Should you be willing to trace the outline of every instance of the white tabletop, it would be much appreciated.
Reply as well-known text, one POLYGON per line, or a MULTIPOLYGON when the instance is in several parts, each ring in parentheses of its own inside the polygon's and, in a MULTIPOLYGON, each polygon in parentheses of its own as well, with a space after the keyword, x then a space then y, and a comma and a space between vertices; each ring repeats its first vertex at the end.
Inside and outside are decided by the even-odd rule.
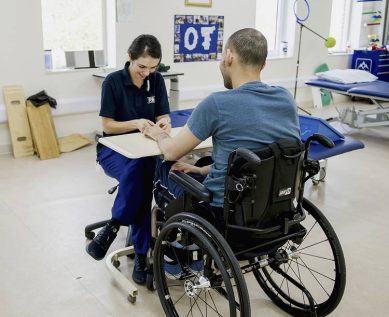
MULTIPOLYGON (((131 134, 127 134, 115 136, 107 137, 103 137, 99 139, 100 143, 125 156, 132 159, 137 158, 152 156, 161 155, 161 152, 156 142, 140 133, 133 133, 131 134)), ((212 149, 212 142, 211 138, 209 138, 201 143, 190 153, 198 152, 202 152, 207 151, 212 149)), ((177 135, 181 128, 173 128, 170 134, 172 136, 177 135)))

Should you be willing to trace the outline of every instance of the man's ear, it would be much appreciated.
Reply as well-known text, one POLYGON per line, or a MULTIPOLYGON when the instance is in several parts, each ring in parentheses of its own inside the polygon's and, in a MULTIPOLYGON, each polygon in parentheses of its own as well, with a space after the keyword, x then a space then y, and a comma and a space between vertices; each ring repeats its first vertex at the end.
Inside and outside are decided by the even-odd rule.
POLYGON ((231 65, 234 58, 234 55, 232 51, 230 50, 232 49, 227 49, 226 52, 225 59, 224 59, 226 64, 229 66, 231 65))

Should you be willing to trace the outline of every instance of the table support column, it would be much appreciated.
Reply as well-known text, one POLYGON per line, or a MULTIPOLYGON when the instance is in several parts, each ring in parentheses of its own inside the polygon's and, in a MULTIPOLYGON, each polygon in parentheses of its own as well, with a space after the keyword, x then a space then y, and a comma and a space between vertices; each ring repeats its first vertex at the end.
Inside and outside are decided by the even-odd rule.
POLYGON ((178 77, 179 76, 170 78, 170 85, 169 98, 170 110, 173 111, 178 110, 179 104, 179 82, 178 77))

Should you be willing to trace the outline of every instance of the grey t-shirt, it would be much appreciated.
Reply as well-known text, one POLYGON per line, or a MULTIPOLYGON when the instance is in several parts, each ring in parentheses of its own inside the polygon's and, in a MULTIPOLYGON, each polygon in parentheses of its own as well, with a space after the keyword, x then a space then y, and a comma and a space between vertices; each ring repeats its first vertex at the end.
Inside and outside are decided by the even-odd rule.
POLYGON ((203 100, 195 109, 188 120, 187 124, 192 133, 200 140, 205 140, 212 135, 213 147, 212 157, 214 161, 209 173, 203 184, 213 193, 212 206, 223 206, 224 184, 227 168, 228 155, 234 150, 240 147, 255 150, 282 138, 293 138, 300 139, 297 107, 289 91, 281 87, 270 86, 258 81, 246 83, 235 89, 214 93, 203 100))

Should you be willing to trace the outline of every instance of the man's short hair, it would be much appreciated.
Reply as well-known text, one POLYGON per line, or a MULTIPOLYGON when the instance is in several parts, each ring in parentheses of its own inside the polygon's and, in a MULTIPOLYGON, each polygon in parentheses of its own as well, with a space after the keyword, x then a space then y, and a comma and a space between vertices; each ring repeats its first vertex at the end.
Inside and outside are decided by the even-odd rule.
POLYGON ((246 28, 238 31, 232 34, 228 40, 226 44, 226 49, 230 48, 237 52, 240 58, 240 63, 247 65, 261 66, 265 64, 266 59, 267 55, 267 41, 263 34, 257 30, 252 28, 246 28))

